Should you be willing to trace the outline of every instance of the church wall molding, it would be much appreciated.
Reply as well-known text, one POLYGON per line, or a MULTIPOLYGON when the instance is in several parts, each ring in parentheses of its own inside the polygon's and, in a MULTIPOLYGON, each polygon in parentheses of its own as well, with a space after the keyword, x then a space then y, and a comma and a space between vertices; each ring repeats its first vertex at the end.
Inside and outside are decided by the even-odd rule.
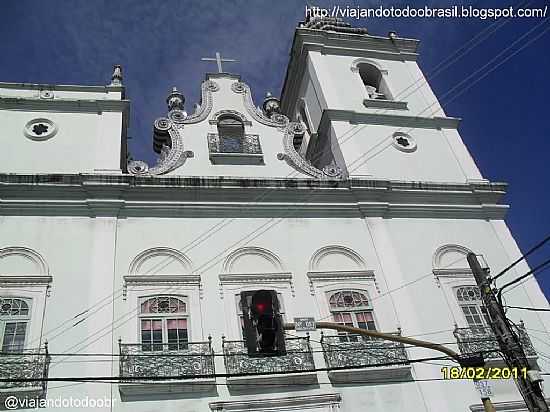
POLYGON ((129 111, 130 104, 129 100, 113 100, 101 99, 95 100, 65 99, 38 99, 19 97, 0 97, 0 109, 13 110, 38 111, 64 112, 73 113, 90 113, 113 112, 122 112, 128 117, 129 111))
POLYGON ((103 93, 116 92, 120 92, 125 90, 125 86, 121 85, 70 85, 48 84, 22 83, 6 82, 0 82, 0 89, 37 90, 66 91, 97 92, 103 93))
POLYGON ((255 411, 261 411, 265 409, 267 411, 277 410, 282 408, 286 409, 289 408, 299 410, 302 408, 308 408, 306 409, 327 407, 326 411, 338 411, 342 398, 340 393, 327 393, 325 394, 311 394, 307 396, 293 396, 281 398, 273 398, 229 401, 217 401, 209 403, 210 410, 216 412, 241 412, 254 410, 255 411))
POLYGON ((260 217, 361 217, 368 216, 503 219, 509 206, 498 203, 506 191, 506 185, 499 183, 461 183, 408 182, 351 178, 347 180, 278 179, 208 178, 157 177, 118 175, 20 175, 0 174, 0 182, 4 193, 0 203, 0 215, 79 216, 116 216, 120 218, 135 216, 182 217, 200 215, 215 217, 249 216, 260 217), (34 199, 28 199, 29 184, 33 189, 34 199), (314 188, 316 197, 314 203, 310 202, 311 192, 314 188), (218 199, 232 200, 212 203, 214 193, 218 199), (267 189, 270 193, 268 197, 264 196, 267 189), (262 194, 262 201, 257 200, 262 194))
POLYGON ((457 129, 461 120, 462 119, 450 117, 429 117, 413 116, 391 113, 361 113, 347 110, 329 109, 324 109, 321 118, 319 129, 327 128, 330 122, 339 121, 346 121, 353 124, 368 124, 387 125, 399 127, 416 128, 441 129, 457 129))
POLYGON ((230 253, 226 258, 223 264, 223 272, 228 274, 232 273, 234 264, 242 257, 248 255, 257 256, 263 258, 271 264, 275 270, 283 272, 285 271, 283 264, 280 258, 274 253, 264 248, 253 246, 247 246, 238 249, 230 253))
POLYGON ((357 265, 358 269, 364 269, 366 266, 364 259, 355 251, 347 247, 339 245, 327 245, 315 251, 310 260, 309 265, 309 271, 318 271, 322 260, 326 257, 332 254, 342 255, 349 259, 357 265))
POLYGON ((182 268, 184 268, 184 273, 192 273, 192 264, 190 259, 183 253, 176 249, 165 247, 156 247, 148 249, 141 252, 134 258, 130 264, 128 272, 129 275, 158 275, 155 273, 151 273, 147 271, 142 271, 142 267, 149 259, 157 257, 166 257, 181 264, 182 268))

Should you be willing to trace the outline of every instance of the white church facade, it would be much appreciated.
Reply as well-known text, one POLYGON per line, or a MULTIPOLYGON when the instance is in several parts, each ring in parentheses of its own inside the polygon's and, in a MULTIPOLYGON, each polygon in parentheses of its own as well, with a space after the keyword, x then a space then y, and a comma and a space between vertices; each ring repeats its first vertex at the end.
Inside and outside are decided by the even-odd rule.
MULTIPOLYGON (((456 365, 433 351, 387 341, 370 340, 331 331, 289 332, 286 339, 287 355, 270 358, 249 358, 243 342, 239 292, 260 289, 277 290, 286 322, 304 316, 441 343, 463 354, 482 350, 491 365, 504 365, 465 256, 473 250, 495 274, 522 255, 504 220, 508 206, 501 203, 507 184, 485 180, 458 134, 459 118, 447 117, 417 63, 419 41, 391 34, 384 38, 330 19, 313 19, 297 27, 280 100, 269 95, 258 108, 244 79, 224 71, 208 74, 201 86, 201 103, 187 113, 184 94, 174 88, 167 98, 167 111, 153 124, 153 147, 159 158, 155 165, 126 158, 130 108, 119 66, 108 86, 74 86, 0 83, 0 378, 14 378, 13 382, 0 382, 0 399, 39 399, 52 402, 43 409, 55 411, 54 401, 89 399, 88 410, 145 412, 270 411, 352 412, 361 411, 483 411, 480 395, 470 380, 443 380, 442 367, 456 365), (66 377, 103 379, 88 381, 54 381, 66 377)), ((549 372, 550 315, 509 309, 533 367, 549 372)), ((498 411, 527 411, 513 380, 490 380, 491 398, 498 411)), ((534 276, 504 295, 517 306, 550 307, 534 276)), ((510 280, 530 270, 524 262, 502 278, 510 280)))

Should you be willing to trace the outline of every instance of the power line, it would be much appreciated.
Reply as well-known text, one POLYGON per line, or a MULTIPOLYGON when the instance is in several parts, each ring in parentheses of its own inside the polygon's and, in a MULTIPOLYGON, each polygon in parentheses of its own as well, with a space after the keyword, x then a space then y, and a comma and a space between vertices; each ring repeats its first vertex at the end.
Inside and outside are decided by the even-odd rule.
POLYGON ((492 277, 492 281, 495 281, 513 267, 535 251, 537 250, 549 241, 550 241, 550 235, 544 239, 537 244, 515 261, 496 275, 496 276, 492 277))
MULTIPOLYGON (((0 382, 8 382, 12 383, 19 382, 41 382, 60 381, 64 382, 103 381, 141 381, 146 380, 150 381, 179 380, 209 378, 227 378, 249 376, 256 376, 268 374, 271 375, 284 375, 297 374, 307 372, 327 372, 336 370, 355 369, 363 369, 369 366, 361 365, 359 366, 349 366, 325 368, 313 368, 305 370, 289 371, 275 371, 252 373, 227 373, 219 374, 215 373, 211 374, 180 375, 164 376, 133 376, 129 377, 111 376, 92 376, 70 377, 27 378, 0 378, 0 382)), ((453 360, 448 356, 438 356, 436 357, 431 357, 412 359, 402 362, 389 362, 377 364, 372 367, 397 366, 435 360, 453 360)))
POLYGON ((499 296, 501 295, 504 289, 508 287, 521 281, 521 280, 526 278, 532 274, 550 264, 550 259, 548 259, 523 275, 507 283, 501 287, 500 286, 499 292, 499 296))
POLYGON ((540 308, 526 307, 518 306, 506 305, 507 308, 519 309, 523 310, 534 311, 546 312, 550 312, 550 308, 540 308))

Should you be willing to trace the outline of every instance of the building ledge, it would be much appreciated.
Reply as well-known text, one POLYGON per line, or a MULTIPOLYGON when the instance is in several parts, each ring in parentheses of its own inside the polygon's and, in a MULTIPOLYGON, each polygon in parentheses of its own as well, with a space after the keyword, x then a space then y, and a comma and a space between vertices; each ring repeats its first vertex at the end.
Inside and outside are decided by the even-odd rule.
POLYGON ((368 367, 355 369, 346 369, 332 370, 328 372, 329 380, 334 384, 345 384, 357 382, 364 383, 378 383, 399 382, 408 381, 413 379, 410 365, 395 365, 397 366, 383 367, 368 367))
POLYGON ((237 391, 245 391, 248 389, 257 389, 261 385, 269 385, 269 389, 284 387, 288 389, 288 385, 295 385, 306 386, 318 384, 317 372, 305 372, 303 373, 273 374, 240 376, 231 377, 227 378, 227 385, 230 390, 237 391))
POLYGON ((205 379, 197 379, 182 381, 159 381, 132 383, 127 383, 119 384, 119 391, 123 400, 132 400, 133 397, 166 395, 171 394, 187 394, 191 393, 199 395, 206 393, 211 392, 216 390, 216 382, 214 378, 207 378, 205 379))
POLYGON ((381 108, 395 110, 407 110, 407 102, 381 99, 363 99, 363 105, 368 108, 381 108))
POLYGON ((264 165, 264 161, 263 154, 236 153, 210 153, 209 159, 213 164, 217 164, 246 165, 264 165))

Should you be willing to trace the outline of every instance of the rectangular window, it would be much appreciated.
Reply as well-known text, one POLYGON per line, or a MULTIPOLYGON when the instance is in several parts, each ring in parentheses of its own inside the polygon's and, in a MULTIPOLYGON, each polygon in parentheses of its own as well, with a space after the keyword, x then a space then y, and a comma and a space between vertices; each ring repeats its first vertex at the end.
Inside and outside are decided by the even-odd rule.
POLYGON ((182 350, 187 349, 188 338, 187 327, 187 319, 167 319, 167 326, 168 348, 170 350, 182 350))
POLYGON ((376 330, 372 312, 371 312, 366 311, 366 312, 356 312, 358 328, 370 330, 376 330))
POLYGON ((27 322, 7 322, 5 325, 2 344, 2 352, 22 352, 24 348, 25 337, 26 335, 27 322))
POLYGON ((163 347, 162 342, 162 319, 141 319, 141 328, 142 350, 145 351, 162 351, 163 347))

